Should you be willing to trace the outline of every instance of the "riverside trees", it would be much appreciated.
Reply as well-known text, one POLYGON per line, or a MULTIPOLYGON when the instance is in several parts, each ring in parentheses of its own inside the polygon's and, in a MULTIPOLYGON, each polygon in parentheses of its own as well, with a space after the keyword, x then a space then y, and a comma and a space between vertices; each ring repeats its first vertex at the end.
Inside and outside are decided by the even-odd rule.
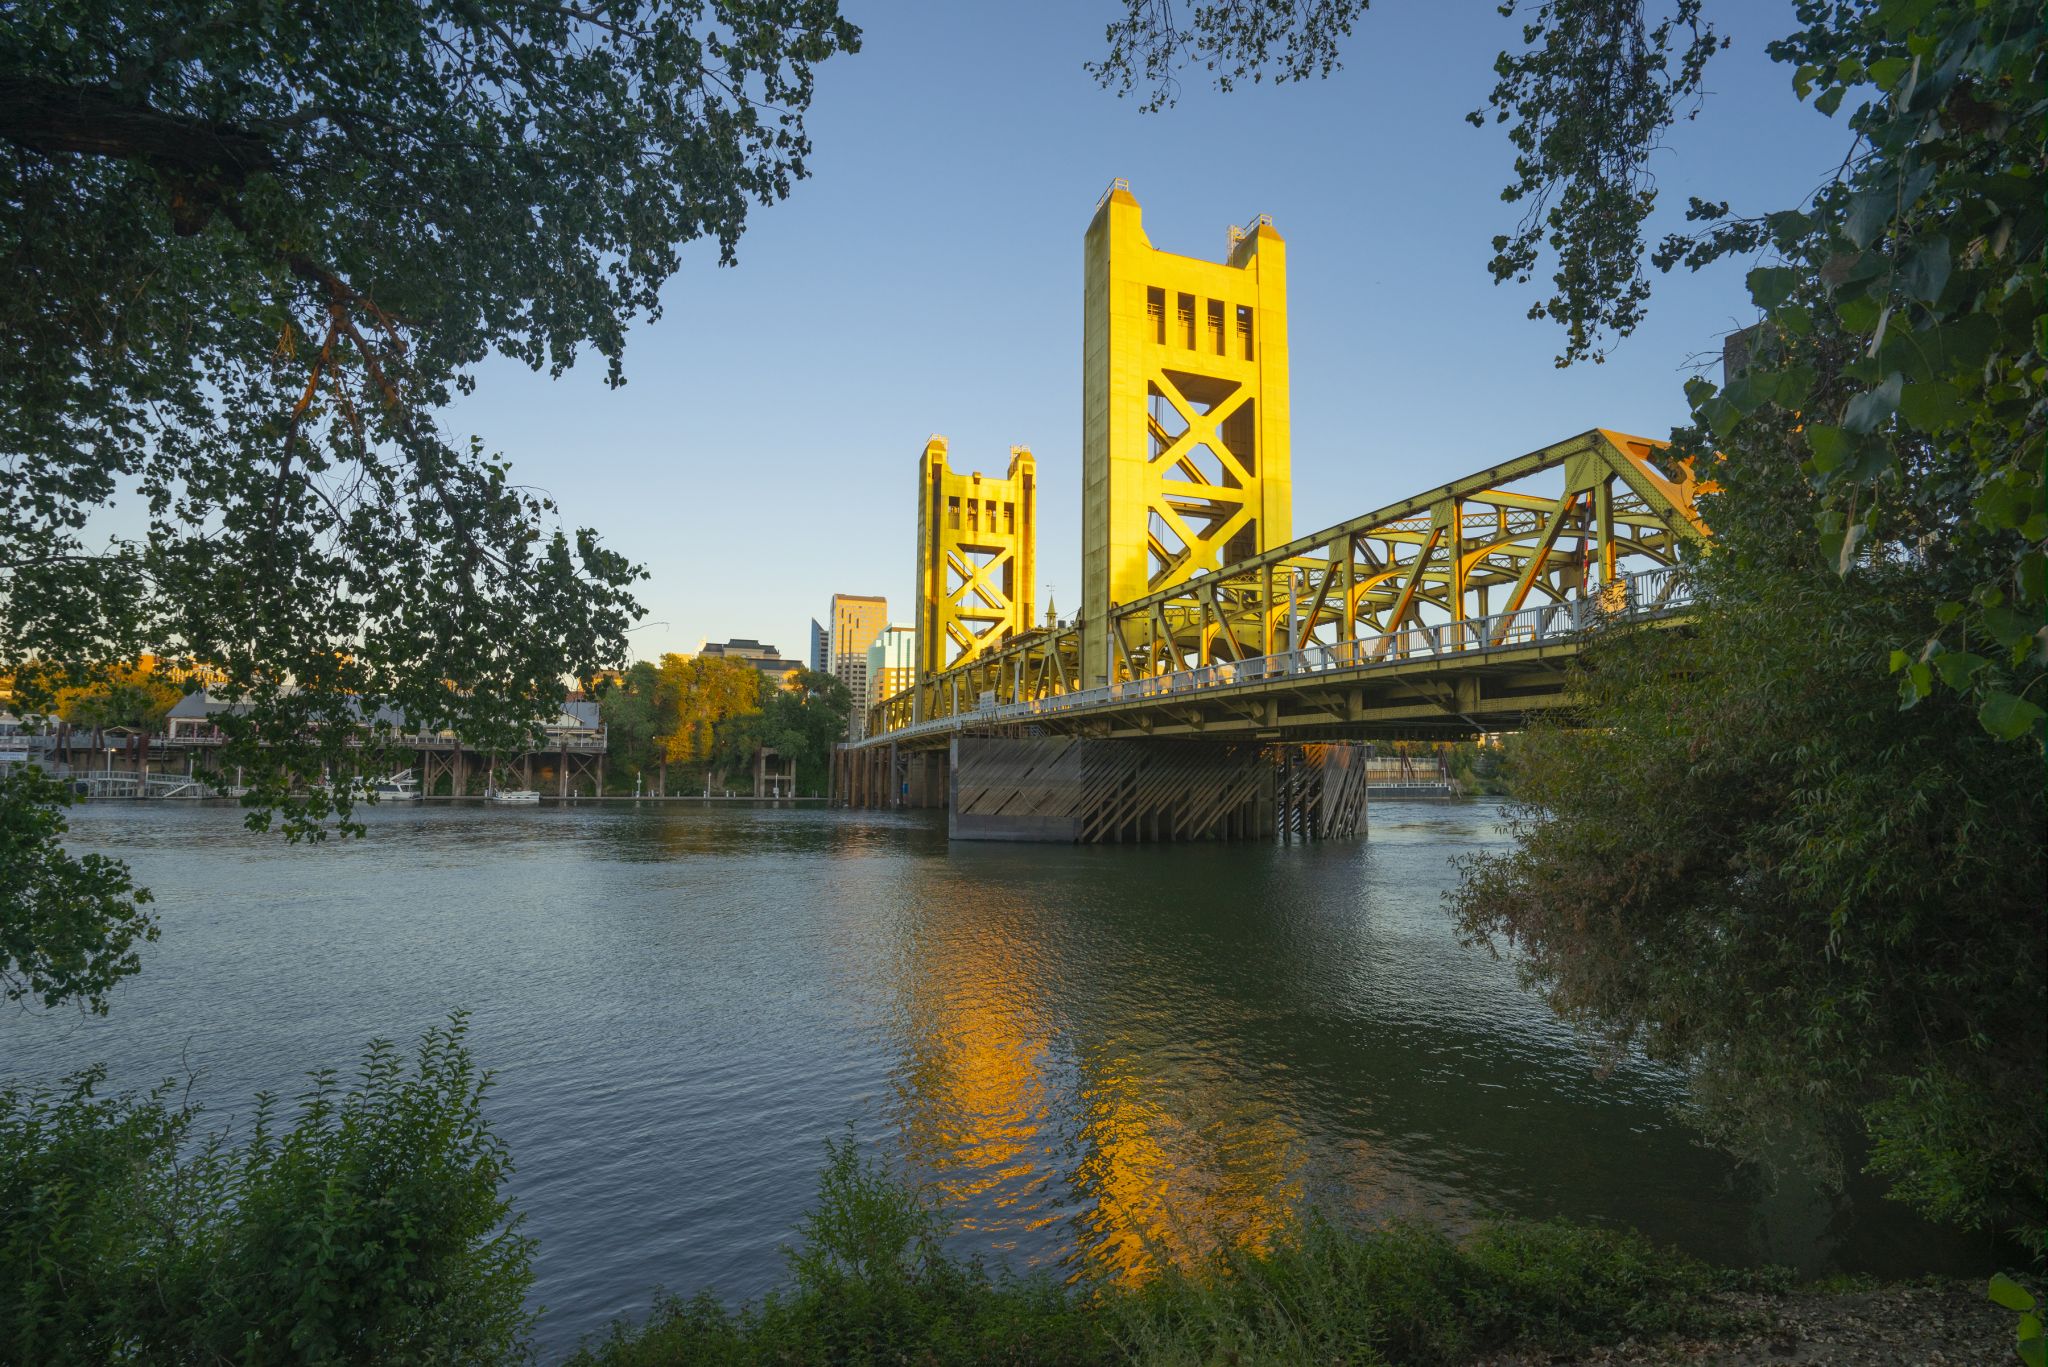
POLYGON ((707 786, 718 786, 722 775, 747 765, 758 747, 767 746, 795 760, 801 786, 821 792, 832 745, 845 737, 852 699, 845 685, 830 675, 799 668, 780 680, 765 676, 744 660, 667 654, 658 662, 636 662, 601 696, 613 760, 640 774, 662 765, 695 766, 705 770, 707 786))
MULTIPOLYGON (((224 674, 215 691, 251 705, 219 722, 257 779, 254 821, 280 811, 291 834, 315 833, 348 784, 294 797, 275 774, 355 770, 354 719, 388 704, 416 723, 508 747, 560 705, 565 680, 620 659, 640 571, 514 479, 505 462, 439 428, 435 413, 494 352, 558 374, 593 350, 619 385, 627 326, 658 313, 683 244, 705 237, 731 262, 751 205, 777 202, 805 172, 814 67, 859 43, 832 0, 769 0, 769 4, 352 0, 312 7, 57 1, 7 10, 0 30, 0 466, 0 674, 16 672, 16 710, 48 711, 50 689, 90 682, 104 662, 153 652, 203 660, 224 674)), ((23 817, 0 850, 48 866, 56 834, 29 811, 49 789, 0 804, 23 817)), ((0 868, 0 918, 25 924, 32 912, 13 863, 0 868)))
MULTIPOLYGON (((1456 904, 1475 936, 1515 944, 1555 1005, 1586 1026, 1692 1064, 1709 1120, 1731 1135, 1791 1113, 1860 1121, 1894 1193, 1939 1217, 2041 1231, 2048 1221, 2043 1179, 2042 739, 2048 730, 2044 360, 2043 51, 2036 9, 2013 0, 1799 0, 1770 54, 1821 117, 1845 115, 1844 160, 1802 205, 1737 212, 1728 201, 1692 200, 1688 229, 1649 251, 1643 234, 1657 196, 1648 161, 1670 129, 1696 111, 1706 65, 1724 44, 1713 0, 1550 0, 1532 9, 1505 1, 1526 23, 1476 124, 1503 123, 1517 155, 1503 198, 1524 210, 1489 263, 1495 280, 1527 283, 1547 256, 1553 290, 1529 311, 1566 329, 1559 365, 1597 358, 1636 325, 1650 296, 1647 271, 1744 258, 1757 321, 1738 338, 1725 388, 1701 376, 1687 387, 1696 422, 1679 447, 1715 464, 1724 492, 1701 505, 1719 546, 1699 567, 1698 633, 1681 646, 1651 632, 1608 642, 1585 656, 1579 725, 1540 730, 1519 755, 1521 848, 1474 863, 1456 904)), ((1170 104, 1177 73, 1199 62, 1219 83, 1327 75, 1367 8, 1365 0, 1126 0, 1097 77, 1170 104)))

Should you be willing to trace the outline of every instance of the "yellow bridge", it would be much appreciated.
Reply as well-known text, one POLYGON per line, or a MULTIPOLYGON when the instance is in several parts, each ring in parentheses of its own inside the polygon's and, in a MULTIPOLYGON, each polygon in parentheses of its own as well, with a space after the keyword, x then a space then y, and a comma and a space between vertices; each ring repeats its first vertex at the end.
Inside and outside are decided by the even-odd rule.
POLYGON ((1363 824, 1363 773, 1351 743, 1370 738, 1450 738, 1516 727, 1532 712, 1565 702, 1565 664, 1588 634, 1615 620, 1674 621, 1686 608, 1678 562, 1706 539, 1690 470, 1658 461, 1663 443, 1596 428, 1304 537, 1292 535, 1284 242, 1267 219, 1232 232, 1225 262, 1200 261, 1151 249, 1130 190, 1117 181, 1099 204, 1085 242, 1083 609, 1073 622, 1032 621, 1036 468, 1029 451, 1014 447, 1007 479, 956 476, 937 437, 920 459, 918 677, 913 687, 874 705, 834 784, 848 802, 951 806, 954 834, 1008 838, 1111 839, 1350 833, 1363 824))

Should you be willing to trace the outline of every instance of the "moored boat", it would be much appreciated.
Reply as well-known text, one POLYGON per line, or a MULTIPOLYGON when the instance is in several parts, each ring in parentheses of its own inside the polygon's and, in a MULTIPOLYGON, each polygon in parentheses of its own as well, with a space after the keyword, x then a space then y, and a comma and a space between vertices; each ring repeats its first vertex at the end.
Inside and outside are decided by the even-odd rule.
POLYGON ((418 778, 408 770, 401 770, 371 784, 371 791, 379 802, 412 802, 422 800, 423 795, 418 778))

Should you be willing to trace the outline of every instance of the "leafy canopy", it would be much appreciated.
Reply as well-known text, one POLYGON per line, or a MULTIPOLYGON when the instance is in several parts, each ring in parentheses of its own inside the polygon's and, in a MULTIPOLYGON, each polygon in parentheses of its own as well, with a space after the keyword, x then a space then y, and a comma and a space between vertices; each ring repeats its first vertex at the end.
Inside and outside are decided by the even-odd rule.
POLYGON ((67 827, 61 808, 72 800, 70 791, 32 766, 19 766, 0 778, 0 899, 0 996, 9 1004, 31 999, 51 1008, 70 999, 103 1015, 113 985, 139 968, 138 944, 158 937, 156 922, 145 908, 152 899, 147 889, 136 888, 124 864, 98 854, 70 855, 61 843, 67 827))
POLYGON ((1765 257, 1747 280, 1762 320, 1742 336, 1742 370, 1723 390, 1696 380, 1690 394, 1717 441, 1734 443, 1796 411, 1804 417, 1795 454, 1824 500, 1817 514, 1827 563, 1846 574, 1873 560, 1905 556, 1948 585, 1922 622, 1904 624, 1890 664, 1907 707, 1943 689, 1974 699, 1981 726, 2003 739, 2043 737, 2048 629, 2043 585, 2048 499, 2043 480, 2048 342, 2042 261, 2048 238, 2040 122, 2048 103, 2037 7, 2010 0, 1889 0, 1852 13, 1810 2, 1799 6, 1806 28, 1770 48, 1794 69, 1797 91, 1830 117, 1852 96, 1854 149, 1841 174, 1804 209, 1736 218, 1726 205, 1694 201, 1689 216, 1709 227, 1668 241, 1658 259, 1695 265, 1730 255, 1765 257))
POLYGON ((394 704, 417 726, 457 729, 478 745, 510 740, 560 703, 564 681, 620 657, 638 571, 587 531, 557 526, 550 500, 515 483, 505 463, 441 431, 434 415, 494 352, 558 374, 594 348, 617 385, 628 324, 661 315, 660 290, 688 242, 708 237, 731 262, 751 204, 780 200, 804 173, 815 64, 858 44, 831 0, 548 3, 544 0, 347 0, 311 8, 244 3, 192 11, 121 0, 61 0, 12 12, 0 32, 0 326, 11 351, 0 394, 0 668, 32 658, 83 669, 148 648, 218 666, 225 694, 254 706, 223 721, 264 786, 261 802, 321 816, 326 799, 291 806, 281 772, 350 768, 347 733, 361 709, 394 704))
MULTIPOLYGON (((382 763, 395 709, 411 730, 454 730, 479 749, 514 749, 561 704, 565 682, 622 657, 640 571, 514 478, 504 461, 442 429, 436 414, 494 353, 558 375, 592 349, 619 385, 628 325, 661 316, 661 290, 687 243, 708 238, 731 263, 751 205, 775 203, 805 174, 816 65, 859 44, 833 0, 337 0, 319 5, 161 6, 142 0, 54 0, 8 8, 0 22, 0 603, 0 675, 12 678, 12 710, 47 714, 144 651, 217 670, 223 775, 244 770, 253 825, 283 812, 287 834, 320 836, 337 810, 346 830, 351 777, 382 763)), ((98 966, 124 966, 139 913, 124 875, 62 856, 48 787, 9 780, 0 882, 8 972, 100 1004, 98 966), (105 954, 80 948, 94 925, 111 935, 105 954)))

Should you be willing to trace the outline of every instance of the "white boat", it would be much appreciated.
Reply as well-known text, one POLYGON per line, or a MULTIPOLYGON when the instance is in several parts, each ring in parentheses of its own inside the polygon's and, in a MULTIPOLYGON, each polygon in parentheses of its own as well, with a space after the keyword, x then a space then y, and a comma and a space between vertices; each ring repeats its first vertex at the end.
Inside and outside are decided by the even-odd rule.
POLYGON ((485 795, 487 802, 500 805, 537 805, 541 799, 538 791, 529 789, 493 789, 487 790, 485 795))
POLYGON ((371 790, 378 802, 414 802, 422 800, 423 795, 419 781, 411 771, 398 771, 371 784, 371 790))

